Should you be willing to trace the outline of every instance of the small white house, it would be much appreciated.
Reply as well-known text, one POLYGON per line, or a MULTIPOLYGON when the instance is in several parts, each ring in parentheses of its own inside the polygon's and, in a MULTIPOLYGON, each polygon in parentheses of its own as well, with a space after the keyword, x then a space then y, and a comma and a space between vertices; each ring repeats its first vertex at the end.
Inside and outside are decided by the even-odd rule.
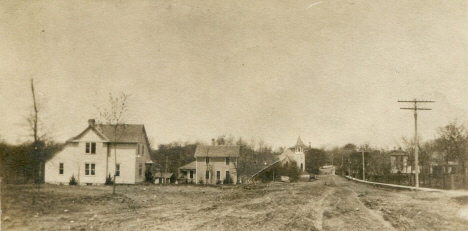
POLYGON ((45 164, 45 182, 56 184, 68 184, 73 175, 79 184, 104 184, 109 174, 113 177, 115 172, 116 183, 121 184, 132 184, 145 181, 145 171, 150 167, 153 162, 150 156, 150 147, 144 125, 130 124, 124 126, 117 129, 110 125, 104 124, 96 124, 94 119, 88 120, 88 127, 78 135, 68 140, 62 150, 54 154, 45 164))

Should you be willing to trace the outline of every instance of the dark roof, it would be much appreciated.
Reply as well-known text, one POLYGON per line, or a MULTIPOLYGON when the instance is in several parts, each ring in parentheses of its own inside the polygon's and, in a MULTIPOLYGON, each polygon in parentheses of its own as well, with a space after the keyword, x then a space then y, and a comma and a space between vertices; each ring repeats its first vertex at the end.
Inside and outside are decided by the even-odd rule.
POLYGON ((98 136, 105 140, 109 142, 130 143, 147 142, 149 146, 149 142, 147 141, 146 132, 144 128, 144 125, 140 124, 128 124, 117 127, 115 134, 114 129, 112 125, 104 124, 98 124, 94 126, 89 126, 81 133, 75 137, 70 138, 67 142, 72 142, 78 139, 85 134, 88 130, 92 130, 96 132, 98 136))
POLYGON ((299 146, 304 145, 299 135, 296 145, 297 146, 299 146))
POLYGON ((165 179, 170 178, 175 174, 171 173, 158 173, 154 174, 154 177, 159 178, 167 178, 165 179))
POLYGON ((198 145, 194 156, 197 157, 239 157, 240 153, 240 146, 224 146, 202 145, 198 145))
POLYGON ((390 151, 389 155, 394 156, 406 156, 410 155, 406 152, 401 150, 394 150, 390 151))
POLYGON ((121 126, 117 127, 116 133, 114 133, 114 128, 112 125, 102 124, 98 124, 100 125, 96 125, 97 130, 100 130, 108 139, 108 141, 113 142, 113 141, 122 142, 127 143, 125 142, 131 143, 144 142, 145 140, 144 129, 144 125, 140 124, 128 124, 124 126, 121 126))
POLYGON ((178 168, 181 169, 183 169, 181 170, 186 169, 192 170, 196 169, 196 161, 194 161, 190 163, 181 167, 178 168))

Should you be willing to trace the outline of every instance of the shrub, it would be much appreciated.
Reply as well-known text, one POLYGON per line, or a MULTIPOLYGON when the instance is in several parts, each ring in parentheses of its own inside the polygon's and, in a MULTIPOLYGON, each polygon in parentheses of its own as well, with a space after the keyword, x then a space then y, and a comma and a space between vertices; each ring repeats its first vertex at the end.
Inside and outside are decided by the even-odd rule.
POLYGON ((219 179, 216 181, 217 186, 218 185, 220 185, 222 181, 219 179))
POLYGON ((149 170, 151 169, 147 169, 147 171, 145 173, 145 182, 155 183, 154 182, 155 180, 153 175, 151 171, 149 170))
POLYGON ((69 182, 69 185, 74 185, 74 186, 78 185, 78 182, 74 176, 73 174, 69 182))
POLYGON ((106 179, 105 185, 113 185, 113 177, 112 179, 110 172, 108 176, 106 179))
POLYGON ((204 181, 201 177, 200 180, 197 182, 200 184, 204 184, 204 181))
POLYGON ((233 180, 230 176, 226 176, 228 177, 223 180, 223 184, 233 184, 233 180))
POLYGON ((290 165, 288 166, 287 167, 287 174, 292 182, 297 181, 300 177, 300 170, 295 161, 292 161, 290 165))

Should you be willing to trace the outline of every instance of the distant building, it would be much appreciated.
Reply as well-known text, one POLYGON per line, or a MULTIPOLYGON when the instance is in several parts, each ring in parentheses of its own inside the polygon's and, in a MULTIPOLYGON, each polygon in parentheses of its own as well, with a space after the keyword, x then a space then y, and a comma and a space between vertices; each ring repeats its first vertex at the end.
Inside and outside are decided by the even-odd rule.
POLYGON ((104 184, 109 174, 113 177, 116 172, 116 183, 123 184, 132 184, 145 181, 145 172, 153 163, 150 156, 150 148, 147 135, 144 126, 140 124, 130 124, 118 129, 116 133, 111 125, 101 124, 96 124, 94 119, 88 120, 88 127, 78 135, 68 140, 62 150, 54 154, 45 164, 45 182, 57 184, 61 183, 68 184, 72 176, 81 184, 104 184), (117 155, 117 163, 115 163, 115 155, 117 155), (113 149, 115 144, 116 152, 113 149), (120 137, 115 138, 116 135, 120 137))
POLYGON ((196 161, 196 169, 194 173, 196 176, 196 183, 212 184, 221 183, 226 180, 230 180, 234 185, 237 181, 237 162, 240 155, 240 146, 216 146, 213 141, 213 145, 198 145, 196 149, 195 155, 196 161))
POLYGON ((296 162, 298 167, 301 171, 301 172, 305 171, 305 152, 311 148, 309 144, 309 146, 304 145, 304 144, 299 136, 295 146, 289 148, 284 150, 282 154, 279 155, 279 159, 284 163, 294 161, 296 162))
POLYGON ((154 177, 154 183, 157 184, 166 184, 175 183, 176 179, 174 174, 172 173, 161 173, 161 172, 153 175, 154 177))
MULTIPOLYGON (((446 173, 455 174, 461 174, 463 173, 463 169, 461 165, 458 161, 449 161, 443 164, 442 164, 434 162, 431 163, 430 168, 430 174, 442 174, 446 173)), ((468 173, 468 168, 466 168, 464 173, 468 173)), ((468 160, 465 165, 466 166, 468 166, 468 160)))
POLYGON ((391 165, 391 173, 402 173, 406 174, 407 173, 412 173, 412 168, 411 163, 410 165, 408 161, 409 157, 409 154, 401 149, 400 147, 398 150, 394 150, 389 153, 390 157, 391 165))
POLYGON ((184 183, 196 183, 196 161, 193 161, 193 162, 178 168, 179 172, 179 182, 184 183))
POLYGON ((322 175, 335 175, 336 170, 336 166, 332 165, 325 165, 327 166, 323 166, 319 168, 319 174, 322 175))

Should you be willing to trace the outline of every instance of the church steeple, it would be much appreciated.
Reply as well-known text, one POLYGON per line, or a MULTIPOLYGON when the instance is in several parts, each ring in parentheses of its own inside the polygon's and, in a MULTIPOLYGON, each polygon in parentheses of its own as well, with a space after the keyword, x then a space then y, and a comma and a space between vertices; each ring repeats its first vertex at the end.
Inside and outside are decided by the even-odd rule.
POLYGON ((297 146, 302 146, 303 144, 302 140, 301 139, 299 135, 296 145, 297 146))
POLYGON ((304 145, 299 135, 296 145, 295 150, 296 153, 301 152, 305 151, 303 149, 303 147, 304 145))

